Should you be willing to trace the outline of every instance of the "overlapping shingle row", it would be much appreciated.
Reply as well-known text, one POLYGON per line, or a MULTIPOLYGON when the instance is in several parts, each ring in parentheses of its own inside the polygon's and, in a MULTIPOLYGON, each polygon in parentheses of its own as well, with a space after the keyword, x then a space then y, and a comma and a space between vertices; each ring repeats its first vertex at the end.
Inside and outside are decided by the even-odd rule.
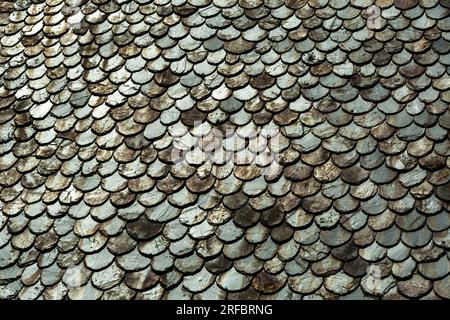
POLYGON ((450 17, 450 0, 305 0, 291 1, 269 0, 132 0, 1 1, 0 7, 0 298, 17 299, 271 299, 450 298, 450 17))

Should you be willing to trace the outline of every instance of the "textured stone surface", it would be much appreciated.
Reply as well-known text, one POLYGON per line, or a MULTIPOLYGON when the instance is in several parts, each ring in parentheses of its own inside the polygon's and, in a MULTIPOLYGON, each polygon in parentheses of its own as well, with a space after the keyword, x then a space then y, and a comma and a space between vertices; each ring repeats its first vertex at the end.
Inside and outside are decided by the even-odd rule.
POLYGON ((0 5, 0 299, 401 299, 450 299, 450 72, 449 1, 390 0, 344 1, 129 0, 3 1, 0 5), (371 18, 371 5, 379 5, 381 17, 371 18))

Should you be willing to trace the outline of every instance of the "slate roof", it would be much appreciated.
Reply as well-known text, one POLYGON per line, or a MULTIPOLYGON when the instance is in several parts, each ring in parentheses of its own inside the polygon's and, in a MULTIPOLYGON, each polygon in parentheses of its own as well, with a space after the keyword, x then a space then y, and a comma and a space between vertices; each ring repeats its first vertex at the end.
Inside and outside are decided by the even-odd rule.
POLYGON ((357 299, 450 298, 450 0, 288 0, 132 0, 0 1, 0 298, 17 299, 357 299))

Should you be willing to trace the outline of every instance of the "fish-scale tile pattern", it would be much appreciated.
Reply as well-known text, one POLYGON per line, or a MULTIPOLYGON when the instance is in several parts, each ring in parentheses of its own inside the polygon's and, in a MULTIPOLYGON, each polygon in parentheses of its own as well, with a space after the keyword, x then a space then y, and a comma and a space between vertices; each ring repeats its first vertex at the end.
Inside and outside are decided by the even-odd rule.
POLYGON ((155 0, 22 0, 0 2, 0 297, 6 299, 450 299, 450 7, 449 1, 371 0, 155 0))

